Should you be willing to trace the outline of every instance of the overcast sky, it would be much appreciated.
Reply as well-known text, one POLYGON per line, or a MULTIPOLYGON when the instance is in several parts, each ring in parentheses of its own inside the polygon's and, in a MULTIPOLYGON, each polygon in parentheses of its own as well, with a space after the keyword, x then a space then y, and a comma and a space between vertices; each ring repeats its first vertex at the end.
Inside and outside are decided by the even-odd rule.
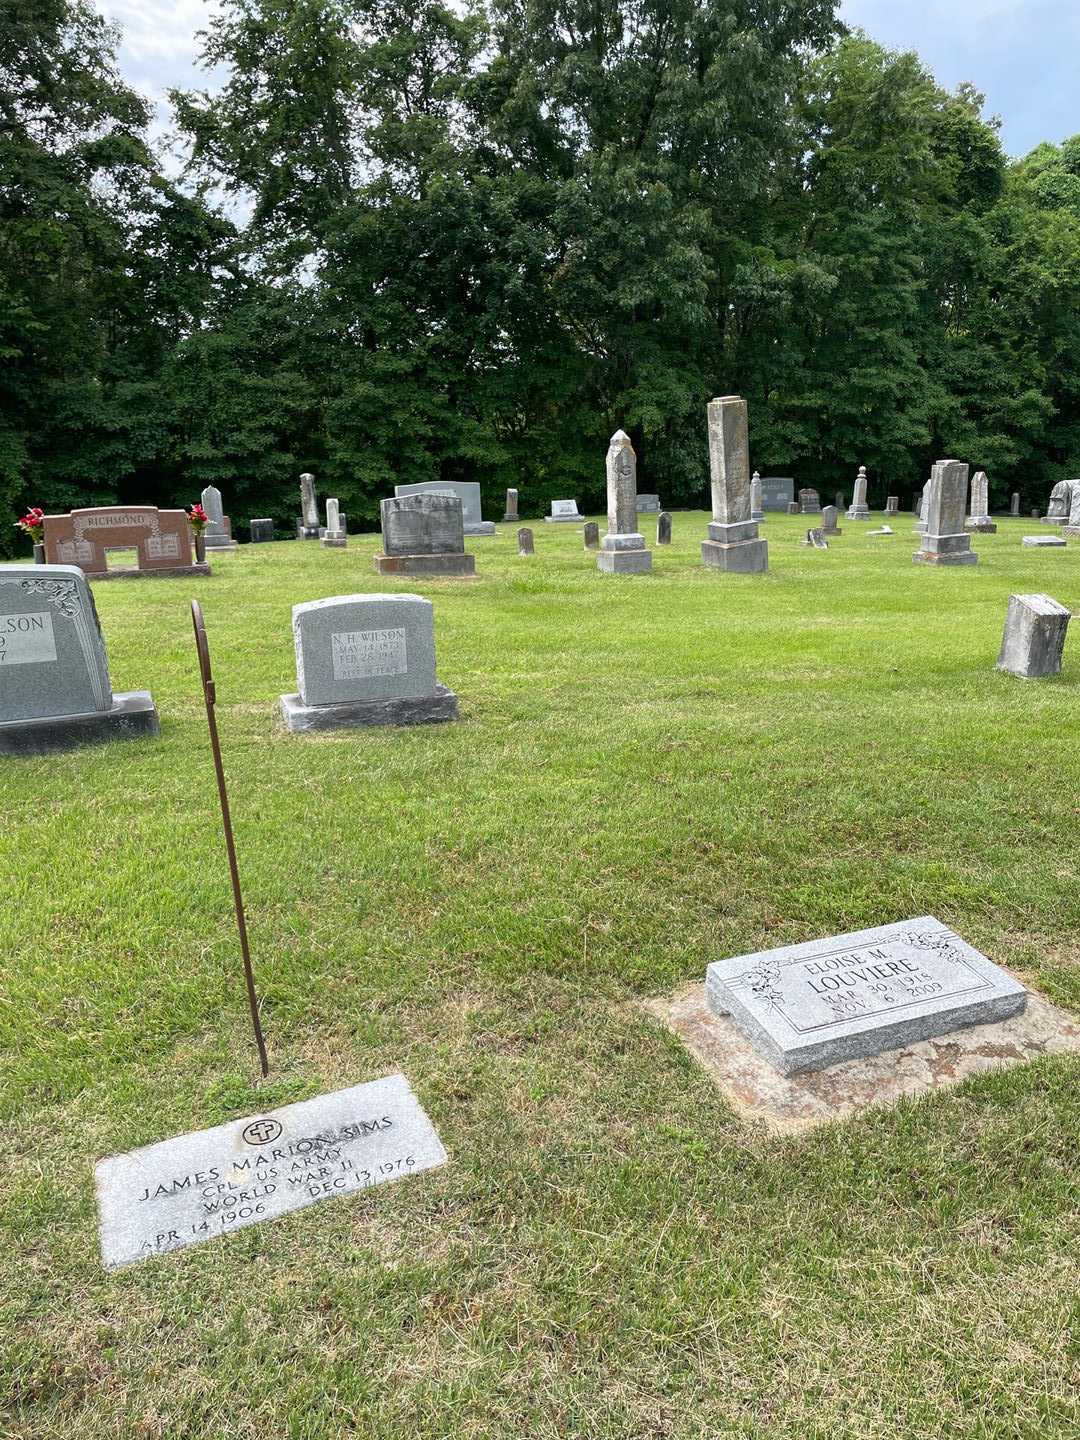
MULTIPOLYGON (((872 37, 892 48, 915 49, 943 86, 950 89, 963 80, 971 81, 987 95, 987 110, 1002 117, 1004 146, 1011 155, 1022 155, 1044 138, 1056 142, 1080 131, 1080 4, 1075 0, 842 0, 841 13, 848 24, 865 28, 872 37)), ((125 37, 120 59, 124 74, 139 90, 158 99, 169 86, 205 88, 207 80, 195 67, 196 31, 203 26, 218 0, 94 0, 100 10, 123 25, 125 37)))

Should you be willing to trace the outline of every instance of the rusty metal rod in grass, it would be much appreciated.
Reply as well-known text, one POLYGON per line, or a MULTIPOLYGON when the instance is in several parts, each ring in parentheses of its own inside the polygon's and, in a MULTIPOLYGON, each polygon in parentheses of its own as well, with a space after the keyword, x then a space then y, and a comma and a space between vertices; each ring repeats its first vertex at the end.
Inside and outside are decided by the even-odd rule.
POLYGON ((200 603, 193 598, 191 609, 209 731, 215 767, 237 924, 239 933, 250 1013, 263 1076, 268 1076, 268 1060, 260 1019, 248 941, 245 916, 225 778, 215 717, 216 691, 212 673, 205 627, 200 603))

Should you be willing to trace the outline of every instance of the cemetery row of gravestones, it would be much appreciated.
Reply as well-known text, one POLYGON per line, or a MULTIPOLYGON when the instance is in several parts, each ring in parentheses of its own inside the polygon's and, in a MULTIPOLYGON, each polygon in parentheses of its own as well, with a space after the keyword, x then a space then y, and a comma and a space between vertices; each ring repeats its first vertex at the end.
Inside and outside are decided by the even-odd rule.
MULTIPOLYGON (((105 649, 87 577, 106 574, 105 551, 113 543, 139 546, 140 574, 207 574, 205 563, 190 561, 190 529, 186 512, 120 507, 45 518, 45 566, 6 566, 0 572, 5 596, 12 596, 0 618, 0 752, 31 753, 90 740, 158 733, 158 717, 149 691, 112 694, 105 649)), ((281 714, 290 731, 448 721, 457 715, 457 697, 435 678, 434 607, 418 595, 335 596, 293 608, 297 690, 281 698, 281 714)), ((482 519, 478 484, 406 487, 381 503, 382 548, 373 560, 378 573, 412 577, 473 575, 476 557, 465 550, 465 534, 490 535, 495 527, 482 519)), ((768 543, 758 534, 764 496, 760 476, 749 474, 747 408, 740 396, 711 400, 707 410, 712 517, 700 552, 704 567, 740 573, 762 573, 768 569, 768 543)), ((946 459, 935 464, 921 500, 919 565, 975 565, 971 531, 985 521, 986 476, 976 475, 966 522, 968 466, 946 459)), ((585 545, 597 548, 597 567, 606 574, 649 572, 653 558, 637 525, 636 453, 622 430, 612 436, 606 460, 609 529, 601 542, 595 521, 585 523, 585 545)), ((1028 679, 1060 671, 1069 612, 1048 596, 1011 596, 998 666, 1028 679)), ((328 501, 326 526, 320 526, 313 475, 301 476, 302 513, 296 532, 330 546, 345 544, 345 526, 336 501, 328 501)), ((235 548, 217 490, 204 491, 205 553, 235 548)), ((1080 480, 1055 486, 1047 521, 1080 534, 1080 480)), ((816 546, 840 532, 834 507, 824 507, 822 527, 809 533, 816 546)), ((860 470, 847 520, 867 516, 865 470, 860 470)), ((551 523, 581 520, 575 501, 554 501, 551 523)), ((670 515, 658 514, 658 543, 670 541, 670 515)), ((819 504, 816 492, 802 491, 799 505, 804 514, 819 504)), ((518 551, 533 554, 532 531, 521 530, 518 551)), ((507 499, 507 515, 516 518, 516 491, 507 499)))
MULTIPOLYGON (((96 1167, 102 1259, 110 1270, 336 1197, 444 1165, 447 1151, 404 1076, 398 1074, 101 1160, 96 1167)), ((933 916, 710 963, 701 990, 712 1025, 727 1029, 785 1084, 802 1074, 889 1054, 975 1025, 1019 1023, 1028 1001, 1025 987, 933 916)), ((0 748, 33 750, 37 743, 157 730, 157 718, 149 695, 113 696, 88 577, 77 565, 5 566, 0 581, 11 598, 0 617, 0 748)), ((457 698, 436 680, 433 605, 420 595, 342 595, 293 607, 297 692, 281 697, 281 711, 289 730, 453 720, 457 698)), ((748 456, 746 406, 737 396, 711 401, 708 411, 712 518, 700 551, 706 568, 760 574, 768 565, 768 543, 759 535, 748 456)), ((382 502, 383 548, 374 561, 380 574, 472 574, 474 559, 464 551, 466 509, 460 496, 409 491, 382 502)), ((636 460, 627 435, 615 433, 607 455, 608 529, 596 558, 605 573, 647 572, 652 559, 637 525, 636 460)), ((943 460, 930 479, 920 564, 971 564, 970 537, 962 525, 967 467, 943 460)), ((1019 673, 1035 673, 1063 643, 1069 613, 1040 596, 1011 598, 1000 664, 1019 673)), ((334 545, 344 529, 336 506, 328 506, 327 525, 320 528, 309 476, 301 529, 334 545)), ((202 673, 209 715, 214 691, 207 655, 202 673)), ((223 518, 209 550, 232 543, 223 518)), ((233 868, 238 920, 247 959, 243 912, 233 868)), ((262 1049, 253 979, 249 995, 262 1049)), ((230 835, 221 773, 225 834, 230 835)))

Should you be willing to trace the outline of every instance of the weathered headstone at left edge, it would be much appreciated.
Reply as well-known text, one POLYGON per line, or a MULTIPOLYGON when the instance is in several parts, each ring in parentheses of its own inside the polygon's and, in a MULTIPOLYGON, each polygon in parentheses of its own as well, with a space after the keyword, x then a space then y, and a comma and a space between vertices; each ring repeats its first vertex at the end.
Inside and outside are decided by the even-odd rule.
POLYGON ((768 544, 759 537, 757 523, 751 519, 751 503, 746 400, 737 396, 714 398, 707 406, 712 513, 707 539, 702 544, 702 563, 707 567, 731 572, 762 573, 768 569, 768 544))
POLYGON ((36 754, 103 740, 156 735, 160 725, 149 691, 112 694, 105 647, 89 583, 78 567, 61 565, 6 565, 0 568, 0 754, 36 754))
POLYGON ((612 435, 606 458, 608 528, 597 555, 597 567, 603 573, 644 573, 651 570, 652 556, 645 544, 644 536, 637 529, 636 457, 629 436, 619 429, 612 435))
POLYGON ((785 1076, 887 1051, 976 1024, 1000 1021, 1023 1011, 1028 994, 1022 985, 935 918, 926 917, 714 962, 707 967, 706 996, 713 1014, 728 1015, 761 1055, 785 1076))
POLYGON ((293 625, 298 693, 281 696, 281 713, 290 731, 424 724, 457 718, 457 696, 436 680, 433 607, 429 599, 409 594, 354 594, 294 605, 293 625))
POLYGON ((298 1210, 325 1199, 359 1193, 443 1165, 448 1157, 435 1129, 402 1074, 394 1075, 102 1159, 95 1168, 102 1262, 109 1271, 298 1210))

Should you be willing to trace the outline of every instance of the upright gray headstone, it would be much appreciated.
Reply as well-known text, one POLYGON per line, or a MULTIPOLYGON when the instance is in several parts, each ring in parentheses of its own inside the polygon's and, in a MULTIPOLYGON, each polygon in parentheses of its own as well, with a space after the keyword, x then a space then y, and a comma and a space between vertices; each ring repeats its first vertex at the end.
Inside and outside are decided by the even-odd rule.
POLYGON ((794 479, 790 477, 765 476, 760 478, 760 491, 761 509, 766 512, 770 511, 784 513, 794 501, 794 479))
POLYGON ((1019 492, 1013 492, 1011 497, 1010 514, 1017 518, 1020 514, 1020 509, 1021 497, 1019 492))
POLYGON ((1065 525, 1062 532, 1064 535, 1073 537, 1080 536, 1080 479, 1067 481, 1069 506, 1065 525))
POLYGON ((1045 594, 1010 595, 997 668, 1023 678, 1043 678, 1058 674, 1061 669, 1062 657, 1071 611, 1045 594))
POLYGON ((841 531, 837 524, 838 518, 837 506, 829 505, 823 508, 821 531, 827 537, 834 537, 840 535, 841 531))
POLYGON ((855 480, 852 503, 846 514, 847 519, 853 521, 869 520, 870 516, 867 501, 867 488, 868 482, 865 466, 860 466, 855 480))
POLYGON ((273 518, 265 517, 251 519, 249 523, 251 543, 262 543, 272 541, 274 532, 273 518))
POLYGON ((918 505, 918 518, 915 528, 916 533, 925 534, 927 527, 927 518, 930 492, 932 480, 932 476, 927 479, 922 490, 918 505))
POLYGON ((36 754, 100 740, 158 734, 156 709, 148 690, 113 695, 104 643, 89 582, 77 565, 0 565, 0 754, 36 754))
POLYGON ((797 515, 801 514, 801 507, 798 501, 793 501, 787 504, 787 515, 797 515))
POLYGON ((927 507, 926 531, 923 535, 920 549, 912 558, 917 563, 936 565, 975 565, 979 558, 971 549, 970 535, 964 528, 964 508, 967 491, 969 466, 953 459, 935 462, 931 477, 927 507))
POLYGON ((656 544, 661 545, 667 545, 671 543, 672 537, 672 518, 669 512, 663 511, 658 515, 656 544))
POLYGON ((519 497, 517 488, 507 488, 505 503, 504 522, 515 522, 519 519, 518 512, 518 503, 519 497))
POLYGON ((751 519, 759 522, 764 519, 764 513, 762 505, 762 480, 759 472, 755 471, 751 478, 751 519))
POLYGON ((988 479, 984 471, 978 471, 971 477, 969 513, 965 523, 965 529, 979 533, 996 533, 997 528, 989 514, 988 487, 988 479))
POLYGON ((381 574, 428 575, 471 575, 475 573, 475 557, 464 550, 463 512, 460 500, 455 495, 425 492, 420 492, 382 500, 379 507, 384 549, 375 556, 375 570, 381 574))
POLYGON ((326 505, 326 526, 321 542, 324 547, 333 548, 345 548, 347 544, 347 538, 341 524, 339 503, 336 498, 328 498, 326 505))
POLYGON ((1027 998, 1024 986, 930 915, 908 921, 714 962, 707 967, 706 997, 714 1014, 728 1015, 760 1054, 785 1075, 874 1055, 975 1024, 997 1022, 1023 1011, 1027 998))
POLYGON ((834 501, 836 507, 838 511, 844 511, 846 508, 845 495, 842 490, 838 490, 835 494, 834 501))
POLYGON ((637 496, 636 506, 638 513, 658 514, 660 511, 660 499, 658 494, 650 493, 642 493, 637 496))
POLYGON ((430 601, 412 594, 355 594, 302 603, 293 607, 293 631, 296 657, 297 693, 280 697, 283 718, 291 731, 378 725, 413 724, 454 719, 457 713, 456 696, 436 681, 433 608, 430 601))
POLYGON ((532 529, 527 527, 520 527, 517 533, 518 550, 519 556, 532 556, 534 553, 534 537, 532 529))
POLYGON ((597 567, 603 573, 643 573, 651 570, 651 552, 647 549, 643 535, 637 530, 637 503, 636 458, 629 436, 619 429, 611 437, 606 458, 608 527, 597 556, 597 567))
POLYGON ((885 511, 885 516, 894 516, 899 514, 899 496, 888 496, 885 511))
POLYGON ((203 543, 205 551, 228 552, 234 551, 238 548, 226 529, 221 491, 213 486, 208 486, 201 492, 201 502, 204 510, 208 517, 208 522, 203 531, 203 543))
POLYGON ((597 522, 593 521, 588 521, 584 524, 583 531, 583 538, 584 548, 589 549, 598 549, 600 542, 599 526, 597 522))
POLYGON ((453 481, 434 481, 395 485, 395 497, 427 494, 457 496, 462 506, 464 534, 472 536, 492 536, 495 532, 494 522, 483 521, 481 503, 481 490, 478 482, 453 481))
POLYGON ((821 509, 820 494, 815 488, 804 488, 799 491, 799 501, 801 513, 806 514, 819 513, 821 509))
POLYGON ((311 472, 305 472, 300 475, 301 509, 301 518, 297 526, 297 538, 316 540, 320 538, 320 523, 314 476, 311 472))
POLYGON ((702 562, 706 567, 745 573, 761 573, 768 569, 768 543, 759 537, 757 523, 751 519, 750 475, 748 463, 748 426, 746 401, 737 395, 712 399, 707 408, 712 509, 712 521, 708 528, 708 539, 702 543, 702 562))

